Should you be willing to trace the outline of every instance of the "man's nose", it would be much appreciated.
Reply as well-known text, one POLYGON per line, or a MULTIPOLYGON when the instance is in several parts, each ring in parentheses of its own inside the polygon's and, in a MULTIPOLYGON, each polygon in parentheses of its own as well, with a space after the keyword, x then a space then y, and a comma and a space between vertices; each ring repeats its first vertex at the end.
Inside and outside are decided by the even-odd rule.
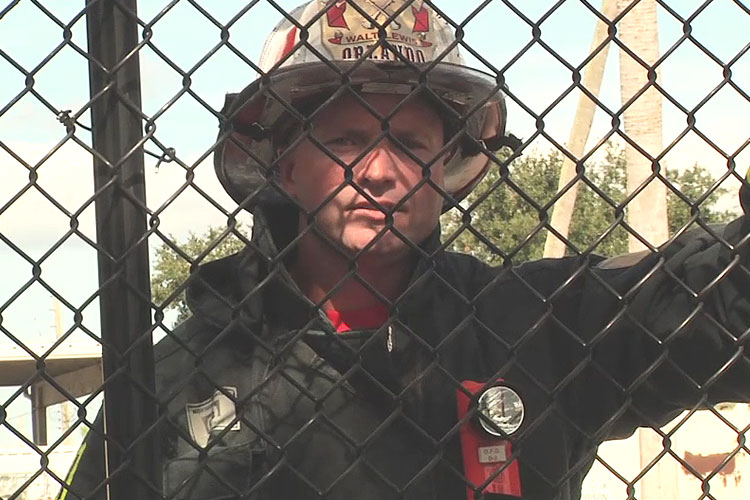
POLYGON ((355 181, 359 183, 363 188, 374 189, 386 189, 395 184, 399 167, 397 155, 389 141, 383 139, 373 146, 355 169, 355 181))

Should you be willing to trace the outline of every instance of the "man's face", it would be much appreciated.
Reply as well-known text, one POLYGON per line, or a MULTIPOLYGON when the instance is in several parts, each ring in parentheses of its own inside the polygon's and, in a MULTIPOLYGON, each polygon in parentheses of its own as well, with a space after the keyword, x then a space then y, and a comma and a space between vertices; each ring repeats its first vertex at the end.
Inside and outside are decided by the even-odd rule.
MULTIPOLYGON (((281 182, 286 191, 309 213, 315 212, 315 227, 351 255, 363 250, 385 255, 402 253, 409 248, 388 226, 386 213, 392 213, 394 229, 414 244, 420 244, 436 227, 442 210, 443 198, 429 183, 423 182, 427 174, 434 184, 443 188, 444 158, 435 158, 444 144, 443 122, 437 112, 421 99, 412 99, 405 103, 388 122, 391 136, 402 143, 403 147, 388 137, 377 139, 383 128, 380 120, 353 96, 344 96, 328 105, 314 117, 311 135, 344 163, 352 166, 352 182, 346 183, 345 169, 308 138, 286 153, 280 163, 281 182), (425 164, 430 164, 429 173, 405 152, 404 147, 425 164), (354 184, 372 199, 355 190, 354 184)), ((403 97, 390 95, 364 94, 365 101, 382 116, 389 116, 403 97)), ((307 226, 307 214, 302 213, 300 224, 301 231, 307 226)))

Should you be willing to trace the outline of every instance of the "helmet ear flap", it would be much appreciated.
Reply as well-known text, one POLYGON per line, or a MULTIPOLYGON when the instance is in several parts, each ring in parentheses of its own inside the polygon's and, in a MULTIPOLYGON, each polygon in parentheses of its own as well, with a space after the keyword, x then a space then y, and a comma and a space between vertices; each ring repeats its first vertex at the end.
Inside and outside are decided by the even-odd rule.
POLYGON ((268 164, 270 158, 271 142, 268 132, 260 123, 260 118, 266 107, 266 98, 258 93, 256 84, 241 93, 226 93, 221 113, 218 143, 214 152, 214 167, 218 178, 225 189, 236 202, 244 206, 264 202, 270 193, 262 187, 268 184, 268 174, 274 163, 268 164))
MULTIPOLYGON (((509 147, 515 151, 521 147, 522 143, 519 139, 512 135, 505 135, 505 120, 506 116, 504 100, 500 99, 476 111, 464 121, 463 125, 458 128, 456 133, 463 135, 457 142, 458 153, 452 156, 446 166, 446 185, 454 186, 452 193, 453 200, 457 202, 464 198, 482 179, 495 162, 484 151, 496 152, 505 147, 509 147)), ((444 207, 445 211, 451 207, 452 203, 447 202, 444 207)))
POLYGON ((481 140, 485 140, 503 135, 504 131, 504 124, 500 123, 505 119, 501 115, 500 105, 496 105, 494 106, 485 106, 484 121, 479 136, 481 140))
POLYGON ((224 103, 220 112, 223 117, 227 117, 230 111, 234 109, 239 93, 225 93, 224 103))
POLYGON ((482 152, 482 146, 487 150, 495 152, 507 146, 514 151, 521 147, 522 141, 513 135, 505 133, 505 125, 506 113, 504 101, 502 100, 491 106, 486 106, 478 119, 469 124, 467 119, 467 128, 468 133, 464 135, 460 143, 463 158, 474 156, 482 152), (477 129, 478 133, 474 132, 477 129))
POLYGON ((492 103, 474 111, 471 115, 465 118, 463 123, 460 128, 459 132, 462 136, 459 142, 461 158, 464 159, 478 155, 482 153, 483 147, 492 151, 500 149, 491 147, 490 144, 495 145, 498 141, 500 137, 504 137, 504 124, 505 118, 504 107, 501 101, 497 103, 492 103))

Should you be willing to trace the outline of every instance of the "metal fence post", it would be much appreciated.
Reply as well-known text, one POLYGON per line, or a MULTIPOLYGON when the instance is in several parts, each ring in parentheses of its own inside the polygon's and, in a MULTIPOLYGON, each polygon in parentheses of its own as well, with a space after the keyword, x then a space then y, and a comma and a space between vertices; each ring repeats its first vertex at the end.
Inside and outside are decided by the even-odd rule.
POLYGON ((148 256, 146 233, 145 187, 139 63, 136 0, 87 0, 87 23, 90 60, 89 67, 93 145, 97 153, 94 162, 96 196, 96 217, 99 268, 103 367, 105 383, 104 400, 109 498, 115 500, 155 498, 158 438, 146 432, 156 421, 156 402, 154 396, 154 364, 151 328, 148 256))

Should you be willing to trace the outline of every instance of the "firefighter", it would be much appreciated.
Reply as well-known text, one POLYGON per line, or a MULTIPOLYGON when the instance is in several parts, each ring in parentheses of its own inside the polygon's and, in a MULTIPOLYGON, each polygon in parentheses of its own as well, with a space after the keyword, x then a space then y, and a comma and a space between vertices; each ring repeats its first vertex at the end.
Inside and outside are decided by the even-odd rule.
MULTIPOLYGON (((402 0, 313 1, 297 8, 274 29, 259 61, 264 75, 227 101, 214 159, 217 176, 234 201, 254 214, 253 239, 242 253, 203 265, 192 278, 186 297, 194 315, 156 346, 157 389, 162 413, 162 490, 166 498, 349 499, 446 499, 476 498, 577 499, 599 443, 631 434, 639 426, 664 424, 685 408, 722 401, 750 401, 750 364, 744 352, 750 318, 746 215, 713 234, 698 230, 685 234, 658 254, 610 259, 588 256, 534 262, 517 268, 492 267, 472 257, 448 252, 440 242, 439 216, 458 204, 490 168, 499 168, 496 150, 519 145, 505 133, 506 109, 499 79, 465 65, 453 29, 427 2, 402 0)), ((103 498, 105 487, 101 417, 89 435, 62 494, 66 498, 103 498)))

